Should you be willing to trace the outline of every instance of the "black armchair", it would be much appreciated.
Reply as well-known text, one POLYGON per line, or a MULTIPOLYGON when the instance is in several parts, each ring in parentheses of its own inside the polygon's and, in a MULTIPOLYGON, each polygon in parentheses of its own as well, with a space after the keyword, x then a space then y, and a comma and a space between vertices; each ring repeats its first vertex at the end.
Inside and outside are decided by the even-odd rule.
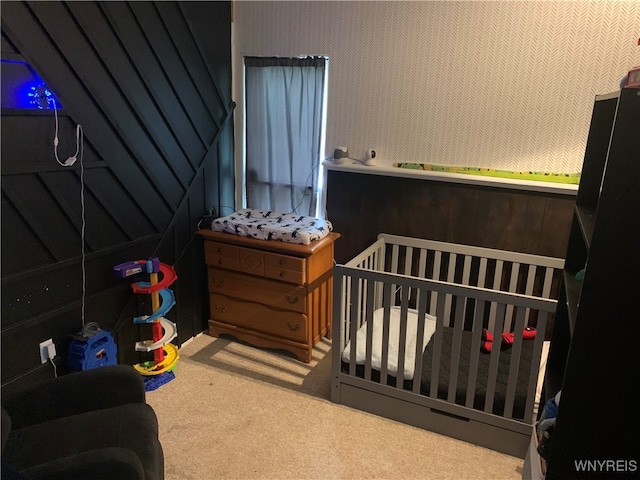
POLYGON ((33 479, 90 480, 162 480, 164 476, 164 460, 162 448, 158 438, 158 423, 154 411, 145 401, 145 392, 142 378, 131 366, 115 365, 70 374, 27 389, 2 400, 2 459, 3 477, 33 479))

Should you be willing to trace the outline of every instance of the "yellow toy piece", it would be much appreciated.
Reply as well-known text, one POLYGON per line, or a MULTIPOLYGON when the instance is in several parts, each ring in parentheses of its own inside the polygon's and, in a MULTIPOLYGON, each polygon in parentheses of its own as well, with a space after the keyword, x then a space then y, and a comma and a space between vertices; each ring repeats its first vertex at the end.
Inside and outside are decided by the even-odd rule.
POLYGON ((164 354, 165 354, 163 360, 157 364, 153 362, 146 362, 142 364, 137 364, 133 366, 137 371, 143 375, 156 375, 167 372, 172 369, 179 358, 178 348, 174 345, 169 343, 163 346, 164 354))

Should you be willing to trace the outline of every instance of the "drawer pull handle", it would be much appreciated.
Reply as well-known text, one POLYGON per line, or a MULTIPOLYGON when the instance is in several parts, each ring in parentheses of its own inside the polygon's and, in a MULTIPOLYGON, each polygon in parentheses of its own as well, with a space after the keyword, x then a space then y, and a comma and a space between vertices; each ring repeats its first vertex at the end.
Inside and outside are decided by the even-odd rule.
POLYGON ((292 322, 287 322, 288 328, 292 331, 296 331, 300 329, 300 323, 296 323, 294 327, 291 323, 292 322))
POLYGON ((280 265, 284 265, 285 264, 285 260, 284 259, 280 259, 279 262, 280 265))
POLYGON ((281 276, 279 277, 285 277, 285 272, 283 271, 281 271, 279 275, 281 276))
POLYGON ((220 288, 224 286, 224 280, 222 280, 218 282, 217 283, 215 279, 213 281, 213 285, 220 288))
POLYGON ((218 247, 217 250, 218 253, 222 253, 222 247, 218 247))
POLYGON ((223 260, 221 259, 219 259, 218 262, 219 265, 222 265, 223 264, 223 260))
POLYGON ((226 310, 226 306, 221 306, 217 304, 214 307, 214 308, 222 313, 224 313, 226 310))
POLYGON ((291 297, 291 296, 287 294, 286 297, 286 301, 287 299, 288 303, 293 304, 297 303, 298 299, 298 296, 291 297))

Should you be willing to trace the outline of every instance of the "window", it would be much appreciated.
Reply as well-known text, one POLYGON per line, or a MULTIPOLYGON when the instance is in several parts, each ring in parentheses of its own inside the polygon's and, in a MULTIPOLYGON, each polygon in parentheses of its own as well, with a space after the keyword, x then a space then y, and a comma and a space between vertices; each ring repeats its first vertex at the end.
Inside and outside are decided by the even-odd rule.
POLYGON ((327 75, 328 59, 324 57, 285 58, 272 57, 245 57, 245 199, 247 208, 258 208, 287 213, 298 213, 302 215, 320 216, 321 154, 324 150, 327 75))

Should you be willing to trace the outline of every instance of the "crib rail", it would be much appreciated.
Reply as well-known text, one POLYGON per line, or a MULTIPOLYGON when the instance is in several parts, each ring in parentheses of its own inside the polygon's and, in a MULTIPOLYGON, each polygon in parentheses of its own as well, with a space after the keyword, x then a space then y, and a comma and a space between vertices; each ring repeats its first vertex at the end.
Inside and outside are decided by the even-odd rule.
POLYGON ((349 267, 379 270, 384 270, 384 258, 386 246, 387 243, 384 238, 379 237, 377 241, 371 245, 362 252, 347 263, 345 265, 349 267))
MULTIPOLYGON (((386 272, 421 278, 479 287, 543 298, 556 298, 564 261, 556 258, 420 239, 387 234, 378 235, 378 240, 345 266, 386 272)), ((537 326, 537 318, 527 311, 525 317, 527 325, 537 326)), ((410 297, 410 303, 415 306, 420 301, 417 292, 413 292, 410 297)), ((489 313, 490 320, 489 327, 493 327, 495 320, 495 306, 489 313)), ((451 308, 451 299, 447 296, 445 310, 448 315, 451 308)), ((513 326, 509 320, 504 326, 505 331, 510 331, 513 326)), ((513 311, 508 307, 507 318, 511 318, 513 311)))
POLYGON ((524 341, 533 343, 533 359, 528 375, 525 412, 533 412, 540 360, 548 315, 555 310, 556 301, 519 293, 504 292, 482 287, 454 284, 444 281, 412 277, 400 274, 339 265, 334 268, 334 322, 333 326, 334 366, 341 365, 344 373, 370 381, 491 413, 495 413, 494 396, 498 383, 500 346, 487 353, 481 352, 483 329, 487 329, 498 340, 507 322, 512 325, 513 339, 504 405, 499 407, 501 416, 513 418, 516 387, 520 373, 520 359, 524 341), (430 372, 424 372, 422 359, 429 311, 435 316, 435 332, 431 338, 433 354, 430 372), (478 405, 475 396, 478 384, 479 359, 483 355, 490 355, 484 405, 478 405), (532 312, 539 318, 536 339, 525 340, 522 333, 532 312), (468 366, 461 367, 460 361, 463 353, 462 333, 471 337, 471 354, 468 366), (378 353, 374 355, 374 314, 382 312, 382 337, 377 339, 378 353), (452 327, 451 355, 447 359, 443 355, 443 331, 445 326, 452 327), (448 387, 444 393, 439 387, 442 368, 448 372, 448 387), (458 382, 465 377, 466 397, 461 400, 458 382), (423 376, 430 379, 428 393, 422 386, 423 376), (358 337, 358 332, 366 324, 366 338, 358 337), (413 315, 417 320, 412 331, 408 318, 413 315), (488 326, 488 315, 493 312, 493 324, 488 326), (399 318, 392 319, 391 310, 395 308, 399 318), (411 299, 415 297, 419 300, 412 307, 411 299), (358 350, 365 357, 357 360, 358 350), (390 332, 395 329, 394 337, 390 332))

